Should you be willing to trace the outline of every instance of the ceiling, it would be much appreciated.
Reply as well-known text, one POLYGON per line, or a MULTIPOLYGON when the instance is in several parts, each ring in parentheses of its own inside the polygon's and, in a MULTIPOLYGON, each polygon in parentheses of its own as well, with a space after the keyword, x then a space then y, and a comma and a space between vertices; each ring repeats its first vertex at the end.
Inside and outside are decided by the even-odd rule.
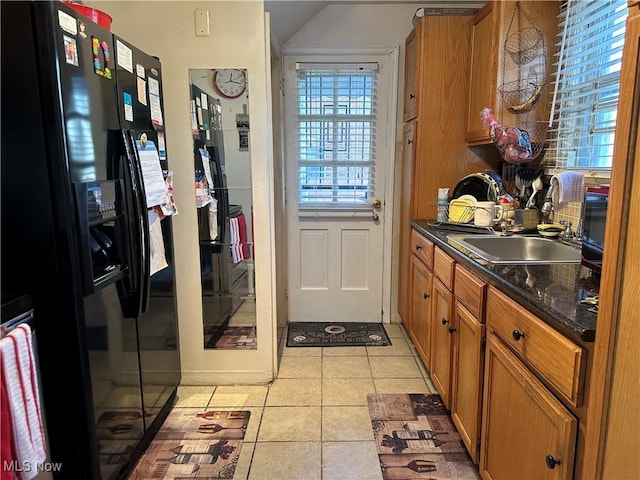
POLYGON ((299 1, 287 0, 264 0, 264 9, 271 14, 271 36, 276 39, 278 44, 282 45, 288 40, 309 21, 326 6, 331 3, 338 3, 338 2, 306 0, 299 1))
POLYGON ((305 0, 264 0, 264 9, 271 13, 271 25, 272 43, 275 39, 276 44, 282 45, 286 42, 319 12, 328 5, 335 4, 361 3, 366 4, 416 4, 416 10, 419 6, 452 8, 459 7, 465 7, 471 4, 479 5, 479 0, 462 0, 450 1, 442 0, 438 1, 434 0, 331 0, 327 1, 305 0))

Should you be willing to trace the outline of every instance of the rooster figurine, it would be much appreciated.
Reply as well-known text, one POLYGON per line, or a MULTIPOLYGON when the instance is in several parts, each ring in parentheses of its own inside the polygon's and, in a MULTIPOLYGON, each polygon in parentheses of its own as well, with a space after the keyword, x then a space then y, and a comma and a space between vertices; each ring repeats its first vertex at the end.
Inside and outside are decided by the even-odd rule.
POLYGON ((510 163, 519 163, 529 160, 532 155, 532 147, 530 137, 527 131, 514 127, 510 127, 504 126, 497 121, 490 109, 485 107, 480 114, 483 124, 491 127, 490 135, 494 144, 495 144, 504 160, 510 163))

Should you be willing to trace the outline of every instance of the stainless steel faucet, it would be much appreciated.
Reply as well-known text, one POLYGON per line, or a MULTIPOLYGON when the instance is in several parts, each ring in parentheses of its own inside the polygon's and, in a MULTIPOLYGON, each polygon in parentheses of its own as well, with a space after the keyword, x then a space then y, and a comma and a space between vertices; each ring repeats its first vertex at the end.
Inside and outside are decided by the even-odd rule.
POLYGON ((548 195, 546 198, 544 203, 541 209, 541 212, 546 222, 547 221, 551 221, 552 219, 553 214, 554 210, 554 206, 552 202, 552 197, 548 195))

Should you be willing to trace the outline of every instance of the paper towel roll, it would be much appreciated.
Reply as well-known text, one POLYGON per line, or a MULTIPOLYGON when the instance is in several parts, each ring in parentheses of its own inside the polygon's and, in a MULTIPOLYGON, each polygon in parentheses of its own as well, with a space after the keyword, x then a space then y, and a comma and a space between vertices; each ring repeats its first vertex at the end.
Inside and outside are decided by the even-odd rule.
POLYGON ((449 192, 449 188, 439 188, 438 190, 437 221, 442 222, 446 222, 448 219, 448 212, 449 192))

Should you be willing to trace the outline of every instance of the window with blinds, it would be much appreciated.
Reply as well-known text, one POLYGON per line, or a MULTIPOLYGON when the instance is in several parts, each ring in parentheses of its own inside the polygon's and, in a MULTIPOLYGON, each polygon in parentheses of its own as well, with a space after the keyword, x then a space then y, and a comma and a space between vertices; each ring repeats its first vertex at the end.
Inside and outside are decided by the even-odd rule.
POLYGON ((619 92, 621 62, 627 11, 627 0, 566 0, 560 16, 560 39, 554 99, 549 126, 558 125, 550 131, 552 140, 550 150, 559 168, 607 169, 611 167, 619 92))
POLYGON ((376 88, 377 64, 297 64, 298 198, 300 209, 347 209, 370 208, 369 201, 374 193, 375 181, 376 88))

